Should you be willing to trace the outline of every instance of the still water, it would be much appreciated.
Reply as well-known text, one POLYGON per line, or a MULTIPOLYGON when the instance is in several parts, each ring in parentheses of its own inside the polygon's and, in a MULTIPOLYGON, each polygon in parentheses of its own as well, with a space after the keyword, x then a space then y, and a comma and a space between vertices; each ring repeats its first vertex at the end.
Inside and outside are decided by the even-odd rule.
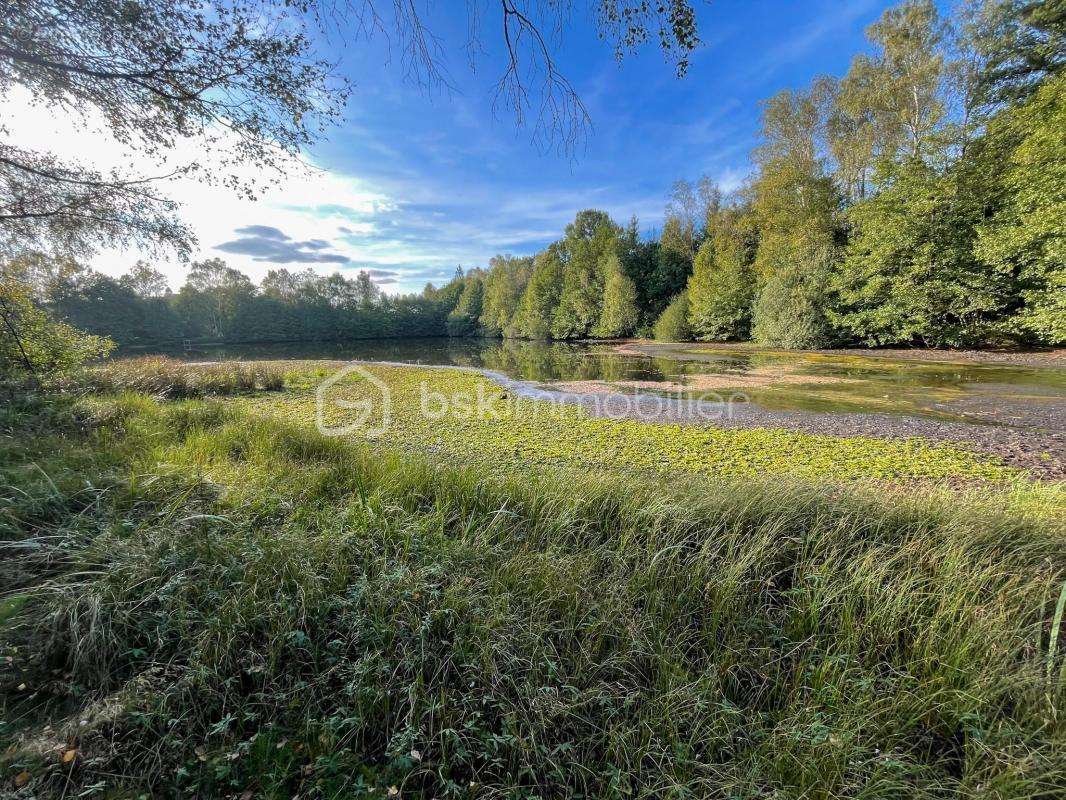
POLYGON ((724 390, 744 392, 753 403, 768 409, 825 412, 869 412, 926 416, 978 422, 1058 429, 1066 409, 1066 369, 894 359, 869 355, 814 354, 716 348, 712 345, 640 345, 620 351, 614 344, 515 341, 511 340, 430 338, 426 339, 361 340, 327 343, 225 345, 169 354, 190 360, 259 359, 316 359, 387 361, 429 365, 452 365, 487 369, 548 388, 563 384, 570 390, 652 391, 681 396, 724 390))

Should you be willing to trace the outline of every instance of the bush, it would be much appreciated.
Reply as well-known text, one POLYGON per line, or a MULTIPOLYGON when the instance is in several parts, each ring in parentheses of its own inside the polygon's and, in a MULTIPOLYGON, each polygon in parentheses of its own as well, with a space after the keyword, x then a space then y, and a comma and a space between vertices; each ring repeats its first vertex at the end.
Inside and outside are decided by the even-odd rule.
POLYGON ((832 340, 831 329, 824 312, 824 292, 817 275, 794 268, 786 268, 770 277, 759 293, 754 308, 753 339, 761 344, 792 349, 817 349, 829 346, 832 340))
POLYGON ((692 333, 688 323, 689 311, 688 291, 683 291, 672 300, 655 323, 653 327, 653 335, 656 340, 674 342, 691 341, 692 333))
POLYGON ((64 378, 90 360, 106 356, 116 345, 110 339, 87 334, 63 322, 54 319, 34 302, 29 287, 20 279, 6 270, 0 271, 0 385, 16 386, 24 383, 41 384, 64 378))

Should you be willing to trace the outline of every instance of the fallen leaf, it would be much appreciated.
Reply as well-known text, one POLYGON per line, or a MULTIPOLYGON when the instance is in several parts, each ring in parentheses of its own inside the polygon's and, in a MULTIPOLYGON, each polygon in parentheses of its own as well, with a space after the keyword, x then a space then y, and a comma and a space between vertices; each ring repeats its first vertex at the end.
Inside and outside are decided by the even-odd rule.
POLYGON ((62 759, 62 763, 67 764, 71 763, 77 756, 78 752, 76 748, 72 748, 67 750, 63 754, 62 759))
POLYGON ((29 772, 24 770, 15 776, 14 781, 16 787, 20 788, 26 785, 30 780, 31 776, 29 772))

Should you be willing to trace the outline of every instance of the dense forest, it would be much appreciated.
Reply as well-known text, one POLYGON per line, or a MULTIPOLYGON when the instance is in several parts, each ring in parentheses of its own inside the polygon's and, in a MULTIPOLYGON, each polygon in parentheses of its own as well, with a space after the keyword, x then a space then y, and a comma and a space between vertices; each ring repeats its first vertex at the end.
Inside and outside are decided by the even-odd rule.
POLYGON ((439 290, 429 287, 421 295, 392 297, 385 295, 364 270, 353 279, 337 274, 322 277, 309 269, 297 273, 284 269, 272 270, 258 287, 247 276, 216 258, 192 263, 185 283, 177 293, 169 290, 164 274, 142 262, 117 280, 71 261, 46 257, 36 253, 11 260, 5 268, 32 290, 36 302, 78 329, 105 336, 124 347, 154 347, 174 344, 186 339, 198 343, 241 342, 326 341, 352 338, 442 336, 449 313, 456 305, 461 286, 452 284, 439 290))
POLYGON ((810 348, 838 345, 959 347, 997 344, 1058 345, 1066 340, 1066 1, 988 0, 966 4, 950 19, 942 18, 932 0, 912 0, 890 10, 868 29, 869 51, 855 56, 845 76, 821 76, 803 90, 784 90, 763 103, 761 143, 753 155, 754 172, 739 190, 725 195, 709 178, 675 183, 659 234, 642 237, 637 219, 621 226, 602 210, 580 210, 560 238, 533 257, 497 256, 484 268, 461 271, 445 286, 398 298, 384 295, 364 271, 353 279, 277 269, 258 286, 218 259, 195 262, 179 292, 170 292, 161 274, 144 262, 115 280, 69 262, 29 254, 6 266, 27 278, 44 304, 73 324, 126 345, 149 345, 185 339, 201 341, 274 341, 434 335, 569 339, 649 335, 668 340, 751 340, 771 346, 810 348))

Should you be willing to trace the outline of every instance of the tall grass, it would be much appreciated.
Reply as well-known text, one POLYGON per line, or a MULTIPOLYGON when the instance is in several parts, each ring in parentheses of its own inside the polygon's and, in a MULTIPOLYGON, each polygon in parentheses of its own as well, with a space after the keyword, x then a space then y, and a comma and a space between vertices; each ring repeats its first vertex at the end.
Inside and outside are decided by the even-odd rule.
POLYGON ((258 390, 277 391, 284 387, 284 372, 279 367, 263 363, 223 362, 204 364, 192 364, 161 356, 146 356, 141 358, 120 359, 86 370, 77 382, 78 386, 97 392, 111 394, 126 392, 138 392, 162 399, 187 399, 250 393, 258 390))
POLYGON ((299 428, 247 417, 220 403, 159 404, 133 395, 83 410, 50 406, 10 413, 0 461, 0 535, 7 600, 1 659, 12 658, 1 684, 9 767, 36 796, 70 796, 92 790, 178 796, 423 797, 1057 797, 1066 792, 1066 696, 1062 642, 1052 643, 1056 601, 1066 573, 1066 534, 1059 528, 978 505, 945 506, 917 495, 889 502, 853 493, 831 498, 815 487, 777 483, 658 485, 568 474, 494 478, 402 454, 376 453, 299 428))

